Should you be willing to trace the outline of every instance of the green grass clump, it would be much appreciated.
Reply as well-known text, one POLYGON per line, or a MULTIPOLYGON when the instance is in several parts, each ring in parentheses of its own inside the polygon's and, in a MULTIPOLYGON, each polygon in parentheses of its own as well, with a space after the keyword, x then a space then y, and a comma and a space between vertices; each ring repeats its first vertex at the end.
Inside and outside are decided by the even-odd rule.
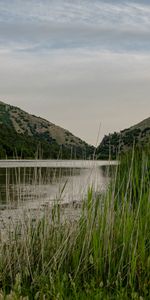
POLYGON ((9 237, 6 242, 2 241, 0 247, 0 284, 1 294, 0 299, 50 299, 54 300, 73 299, 105 299, 123 300, 130 299, 150 299, 150 182, 150 163, 149 148, 142 151, 138 150, 126 155, 122 160, 116 171, 113 181, 105 195, 95 196, 90 188, 87 199, 83 202, 80 220, 63 223, 60 220, 61 209, 56 205, 51 212, 46 213, 43 219, 39 219, 34 223, 29 220, 24 220, 9 237))

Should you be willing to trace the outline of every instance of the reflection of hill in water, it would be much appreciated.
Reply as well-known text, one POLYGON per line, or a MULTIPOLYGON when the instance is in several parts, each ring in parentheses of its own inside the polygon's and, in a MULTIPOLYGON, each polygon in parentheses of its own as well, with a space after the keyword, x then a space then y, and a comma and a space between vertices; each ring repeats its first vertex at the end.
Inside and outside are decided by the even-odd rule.
POLYGON ((61 210, 61 218, 65 220, 66 218, 71 220, 79 218, 82 200, 86 198, 89 186, 90 188, 91 186, 95 195, 101 192, 105 191, 109 181, 109 177, 107 173, 107 168, 97 166, 92 168, 40 168, 0 168, 0 182, 1 186, 0 193, 0 230, 5 228, 6 225, 11 226, 20 220, 22 220, 24 213, 28 217, 34 219, 41 216, 51 209, 53 204, 57 201, 60 205, 61 210))
POLYGON ((28 203, 30 200, 30 206, 33 201, 37 201, 37 204, 45 200, 50 201, 60 197, 61 194, 61 200, 68 202, 76 200, 81 201, 84 197, 87 192, 88 187, 92 186, 93 190, 104 190, 108 180, 108 175, 107 168, 103 167, 94 167, 90 169, 74 168, 52 168, 40 167, 28 168, 0 168, 0 182, 1 186, 0 195, 0 207, 4 209, 7 204, 9 208, 10 207, 18 207, 28 203))
POLYGON ((25 183, 38 183, 36 184, 43 182, 52 182, 59 179, 59 177, 66 176, 71 176, 75 174, 77 175, 81 173, 79 168, 55 168, 41 167, 37 167, 31 168, 33 167, 26 167, 22 168, 15 167, 17 168, 1 168, 0 171, 0 184, 4 184, 8 183, 12 184, 25 183))
POLYGON ((116 166, 114 165, 108 165, 110 166, 106 165, 108 166, 100 166, 100 167, 102 174, 103 177, 112 177, 114 175, 117 165, 116 166))
POLYGON ((37 167, 33 168, 0 168, 0 183, 1 187, 0 192, 0 207, 5 204, 10 204, 12 201, 14 205, 18 200, 31 198, 31 197, 35 198, 33 192, 35 190, 35 186, 40 189, 42 189, 42 186, 50 185, 59 184, 62 178, 67 178, 71 176, 76 176, 80 175, 80 169, 76 168, 75 169, 61 168, 45 168, 37 167), (25 191, 28 191, 28 194, 25 194, 25 191), (30 194, 29 192, 30 189, 30 194))

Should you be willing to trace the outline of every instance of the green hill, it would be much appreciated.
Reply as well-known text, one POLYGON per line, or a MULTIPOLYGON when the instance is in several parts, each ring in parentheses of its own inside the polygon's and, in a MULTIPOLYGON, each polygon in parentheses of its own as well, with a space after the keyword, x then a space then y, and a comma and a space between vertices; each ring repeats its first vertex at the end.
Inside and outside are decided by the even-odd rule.
POLYGON ((150 118, 147 118, 141 122, 127 129, 123 130, 119 133, 115 132, 113 134, 105 135, 102 141, 98 147, 96 152, 97 154, 97 158, 100 159, 106 159, 110 158, 115 159, 120 152, 124 152, 132 148, 134 144, 136 146, 140 146, 138 147, 146 145, 150 140, 150 118))
POLYGON ((95 147, 89 145, 83 141, 79 138, 75 136, 67 130, 60 127, 46 120, 36 116, 30 114, 16 107, 7 104, 3 102, 0 102, 0 158, 11 158, 15 157, 28 158, 70 158, 86 158, 91 157, 95 147))

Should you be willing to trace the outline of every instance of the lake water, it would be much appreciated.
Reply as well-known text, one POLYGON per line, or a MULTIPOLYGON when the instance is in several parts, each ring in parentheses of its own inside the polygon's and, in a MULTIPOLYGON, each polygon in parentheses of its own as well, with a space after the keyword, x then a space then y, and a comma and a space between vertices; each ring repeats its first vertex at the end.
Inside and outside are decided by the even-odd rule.
POLYGON ((80 203, 86 196, 89 187, 93 187, 93 192, 103 192, 107 187, 109 180, 109 176, 106 170, 106 167, 117 164, 114 162, 103 161, 59 160, 1 160, 0 163, 0 227, 2 227, 2 223, 14 219, 16 220, 21 215, 23 211, 32 212, 39 210, 40 212, 45 208, 50 207, 55 201, 59 201, 66 208, 71 204, 75 205, 80 203))

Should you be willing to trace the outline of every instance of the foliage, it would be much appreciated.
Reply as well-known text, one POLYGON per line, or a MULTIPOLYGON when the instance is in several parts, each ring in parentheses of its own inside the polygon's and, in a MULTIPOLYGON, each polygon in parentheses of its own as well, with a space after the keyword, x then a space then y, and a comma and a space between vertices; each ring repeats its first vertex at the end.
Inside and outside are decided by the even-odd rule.
MULTIPOLYGON (((3 124, 0 124, 0 159, 11 158, 38 158, 48 159, 49 158, 62 158, 67 159, 71 158, 71 151, 72 153, 72 158, 84 158, 83 154, 84 155, 82 147, 76 146, 72 147, 64 145, 59 145, 55 140, 51 138, 45 133, 42 135, 29 136, 28 134, 18 134, 12 127, 10 128, 3 124)), ((87 148, 87 157, 92 153, 93 149, 92 147, 90 148, 85 147, 85 152, 87 148)))
POLYGON ((144 146, 142 145, 147 145, 150 141, 150 125, 147 127, 139 128, 137 127, 124 130, 119 133, 114 132, 113 134, 106 135, 103 139, 101 143, 98 147, 96 152, 97 154, 98 159, 116 159, 120 153, 126 152, 127 151, 132 150, 133 146, 140 147, 144 146))
MULTIPOLYGON (((66 134, 71 135, 73 143, 69 143, 60 144, 53 138, 48 130, 48 126, 49 122, 28 114, 29 113, 24 112, 19 109, 1 102, 0 103, 0 159, 11 158, 27 158, 55 159, 59 158, 66 159, 79 159, 88 158, 92 155, 94 151, 94 147, 89 145, 77 138, 77 143, 73 135, 66 131, 66 134), (41 130, 36 130, 38 126, 41 130), (35 118, 33 123, 32 117, 35 118), (15 129, 14 123, 17 125, 15 129)), ((66 130, 61 129, 63 133, 66 130)))

